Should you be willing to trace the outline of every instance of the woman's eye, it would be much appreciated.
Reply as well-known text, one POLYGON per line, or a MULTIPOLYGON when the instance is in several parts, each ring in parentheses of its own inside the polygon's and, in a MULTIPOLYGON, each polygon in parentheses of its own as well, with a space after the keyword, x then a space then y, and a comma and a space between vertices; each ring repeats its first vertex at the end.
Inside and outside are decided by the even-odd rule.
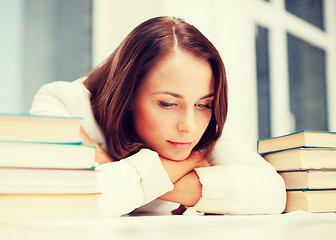
POLYGON ((161 102, 163 101, 159 102, 159 105, 164 108, 170 108, 176 105, 175 103, 161 102))
POLYGON ((196 104, 196 106, 200 109, 204 110, 205 109, 212 109, 212 108, 211 104, 196 104))

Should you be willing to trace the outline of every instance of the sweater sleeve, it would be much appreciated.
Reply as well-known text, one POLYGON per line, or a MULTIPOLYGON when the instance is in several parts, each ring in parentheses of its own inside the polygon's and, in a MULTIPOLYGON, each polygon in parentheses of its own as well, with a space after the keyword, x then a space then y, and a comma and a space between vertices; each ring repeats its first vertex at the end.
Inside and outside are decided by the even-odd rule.
POLYGON ((237 139, 231 136, 225 135, 217 144, 214 153, 213 166, 205 168, 199 168, 195 170, 202 185, 202 196, 198 203, 192 209, 202 212, 220 214, 280 214, 284 209, 286 201, 286 195, 284 181, 271 165, 264 160, 260 155, 250 149, 248 145, 237 139))
POLYGON ((102 130, 96 121, 91 108, 90 101, 90 93, 82 83, 85 78, 83 78, 70 82, 58 81, 49 83, 41 87, 34 97, 30 110, 30 113, 34 114, 54 116, 71 117, 81 117, 82 119, 81 124, 83 129, 90 137, 92 139, 105 149, 107 149, 107 145, 102 130))
POLYGON ((30 110, 30 113, 42 115, 69 117, 75 116, 71 111, 66 103, 68 100, 68 98, 72 98, 70 100, 72 103, 78 99, 73 99, 73 95, 76 95, 75 91, 71 94, 69 87, 72 83, 64 82, 52 82, 41 87, 34 97, 30 110))
POLYGON ((102 174, 101 182, 102 194, 100 201, 100 211, 103 216, 111 217, 112 216, 120 216, 129 213, 138 208, 150 202, 169 191, 173 190, 174 186, 170 181, 168 175, 164 169, 157 153, 148 149, 142 149, 137 153, 129 157, 118 162, 114 162, 101 165, 100 169, 102 174))

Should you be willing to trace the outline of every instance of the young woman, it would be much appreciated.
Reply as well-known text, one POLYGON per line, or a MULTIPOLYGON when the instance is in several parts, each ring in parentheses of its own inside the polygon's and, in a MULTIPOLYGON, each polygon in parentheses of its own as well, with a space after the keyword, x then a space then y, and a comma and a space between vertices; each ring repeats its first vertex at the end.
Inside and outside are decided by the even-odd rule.
POLYGON ((226 133, 222 133, 227 113, 227 84, 224 65, 215 47, 194 27, 181 20, 168 17, 157 17, 149 20, 141 24, 133 30, 103 64, 94 69, 87 77, 71 82, 55 82, 43 86, 36 95, 30 113, 65 116, 79 116, 84 118, 82 125, 82 135, 85 143, 97 145, 96 161, 101 164, 103 188, 101 202, 101 210, 107 216, 118 216, 134 212, 144 212, 169 214, 180 205, 199 212, 222 214, 272 214, 281 213, 285 206, 285 187, 282 179, 266 161, 240 141, 226 133))

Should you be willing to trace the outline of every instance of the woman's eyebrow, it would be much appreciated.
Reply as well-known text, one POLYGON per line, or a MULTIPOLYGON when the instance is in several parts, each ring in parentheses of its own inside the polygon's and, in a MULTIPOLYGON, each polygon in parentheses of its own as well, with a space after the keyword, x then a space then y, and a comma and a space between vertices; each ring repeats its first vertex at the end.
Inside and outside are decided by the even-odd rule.
MULTIPOLYGON (((160 94, 170 95, 171 96, 177 98, 183 98, 183 96, 177 93, 166 91, 161 91, 159 92, 154 92, 153 95, 160 94)), ((214 97, 214 93, 209 93, 211 94, 205 95, 206 96, 200 98, 200 99, 204 99, 214 97)))
POLYGON ((214 93, 211 93, 207 95, 199 99, 204 99, 214 97, 214 93))
POLYGON ((176 98, 183 98, 183 96, 179 94, 171 92, 165 91, 159 91, 161 92, 156 92, 152 93, 153 95, 162 94, 169 95, 176 98))

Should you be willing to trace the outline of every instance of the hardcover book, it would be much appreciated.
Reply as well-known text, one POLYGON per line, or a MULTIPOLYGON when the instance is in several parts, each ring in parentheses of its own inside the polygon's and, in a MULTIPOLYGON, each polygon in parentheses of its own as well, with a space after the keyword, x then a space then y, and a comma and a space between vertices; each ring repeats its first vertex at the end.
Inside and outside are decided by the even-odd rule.
POLYGON ((307 147, 314 148, 312 147, 336 148, 336 132, 317 131, 307 130, 303 130, 294 133, 277 137, 261 140, 258 141, 258 152, 261 154, 283 150, 303 147, 307 147))
POLYGON ((309 212, 336 212, 336 190, 315 190, 311 191, 287 191, 287 202, 285 212, 290 212, 294 211, 301 210, 309 212))
POLYGON ((279 151, 266 154, 262 155, 268 162, 272 164, 274 168, 278 171, 296 170, 319 169, 336 169, 336 148, 297 148, 283 151, 279 151))
POLYGON ((10 141, 19 141, 42 142, 70 143, 81 143, 80 129, 81 123, 81 118, 74 118, 58 117, 44 116, 25 114, 0 114, 0 139, 10 141))
POLYGON ((95 146, 71 144, 40 143, 9 141, 0 141, 0 167, 44 168, 65 168, 82 169, 93 168, 96 166, 95 159, 95 146))
POLYGON ((283 178, 285 182, 286 188, 287 190, 300 189, 302 190, 307 189, 336 189, 336 170, 303 170, 299 171, 292 171, 278 172, 283 178))
POLYGON ((88 169, 84 170, 78 169, 46 169, 24 168, 0 168, 0 194, 96 194, 101 192, 99 185, 99 172, 94 169, 88 169))
POLYGON ((0 195, 0 224, 5 224, 22 223, 36 221, 51 221, 62 220, 98 218, 99 216, 99 194, 70 194, 66 195, 58 194, 24 194, 26 195, 18 194, 0 195))

